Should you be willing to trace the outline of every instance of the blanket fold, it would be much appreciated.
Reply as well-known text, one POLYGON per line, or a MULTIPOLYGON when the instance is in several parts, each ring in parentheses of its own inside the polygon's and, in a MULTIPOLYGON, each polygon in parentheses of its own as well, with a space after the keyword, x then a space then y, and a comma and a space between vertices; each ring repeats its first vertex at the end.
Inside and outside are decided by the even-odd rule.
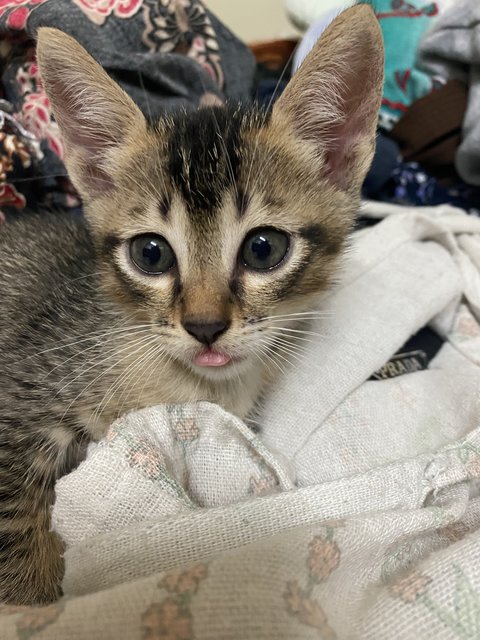
POLYGON ((55 638, 208 640, 329 639, 414 638, 448 640, 480 637, 478 607, 480 588, 480 267, 479 262, 480 220, 447 206, 421 210, 369 203, 363 213, 383 221, 356 234, 340 281, 321 306, 326 317, 309 328, 312 342, 263 405, 258 435, 214 405, 158 406, 122 417, 75 471, 58 482, 52 522, 66 544, 65 598, 45 609, 5 608, 0 611, 2 638, 55 638), (370 380, 371 373, 426 322, 445 340, 428 368, 383 380, 370 380))

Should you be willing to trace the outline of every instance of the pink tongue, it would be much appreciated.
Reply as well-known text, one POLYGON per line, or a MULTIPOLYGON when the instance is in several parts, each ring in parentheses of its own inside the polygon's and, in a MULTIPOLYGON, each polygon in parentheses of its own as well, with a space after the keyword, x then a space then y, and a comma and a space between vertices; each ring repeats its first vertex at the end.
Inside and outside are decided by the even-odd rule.
POLYGON ((229 355, 211 350, 208 350, 195 357, 194 362, 197 366, 206 367, 219 367, 227 365, 231 362, 231 358, 229 355))

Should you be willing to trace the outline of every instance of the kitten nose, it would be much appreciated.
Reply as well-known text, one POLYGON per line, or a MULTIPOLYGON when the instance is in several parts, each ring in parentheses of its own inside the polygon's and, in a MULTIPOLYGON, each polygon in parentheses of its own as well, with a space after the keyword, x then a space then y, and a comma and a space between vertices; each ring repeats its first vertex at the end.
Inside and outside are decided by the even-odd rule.
POLYGON ((215 342, 229 327, 229 323, 222 320, 210 323, 190 321, 183 321, 183 326, 187 332, 203 344, 209 346, 215 342))

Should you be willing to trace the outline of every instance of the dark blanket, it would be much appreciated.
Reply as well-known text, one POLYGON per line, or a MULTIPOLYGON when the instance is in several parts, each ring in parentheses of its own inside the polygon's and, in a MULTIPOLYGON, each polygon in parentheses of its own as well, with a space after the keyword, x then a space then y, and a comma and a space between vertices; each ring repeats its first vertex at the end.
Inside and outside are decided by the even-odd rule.
POLYGON ((148 118, 156 118, 162 113, 178 106, 192 107, 227 99, 239 101, 250 99, 256 63, 249 49, 242 43, 197 0, 1 0, 0 5, 0 48, 3 98, 0 102, 0 212, 18 211, 27 208, 55 207, 66 208, 78 207, 79 203, 65 175, 62 143, 39 78, 35 58, 35 34, 40 26, 58 27, 76 38, 132 97, 148 118))

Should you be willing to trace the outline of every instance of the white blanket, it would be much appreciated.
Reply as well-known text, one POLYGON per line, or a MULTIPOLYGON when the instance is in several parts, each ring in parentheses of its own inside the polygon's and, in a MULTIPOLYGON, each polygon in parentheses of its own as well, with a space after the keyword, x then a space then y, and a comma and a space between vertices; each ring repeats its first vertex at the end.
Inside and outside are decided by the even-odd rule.
POLYGON ((75 472, 59 481, 52 522, 66 544, 65 599, 43 610, 7 608, 0 616, 2 638, 130 640, 397 639, 479 639, 480 630, 480 220, 449 207, 410 209, 369 203, 364 212, 384 221, 355 235, 340 284, 322 304, 330 314, 312 326, 312 343, 264 405, 259 435, 217 407, 207 404, 151 408, 122 418, 75 472), (447 340, 427 370, 385 380, 367 381, 408 339, 428 323, 447 340))

